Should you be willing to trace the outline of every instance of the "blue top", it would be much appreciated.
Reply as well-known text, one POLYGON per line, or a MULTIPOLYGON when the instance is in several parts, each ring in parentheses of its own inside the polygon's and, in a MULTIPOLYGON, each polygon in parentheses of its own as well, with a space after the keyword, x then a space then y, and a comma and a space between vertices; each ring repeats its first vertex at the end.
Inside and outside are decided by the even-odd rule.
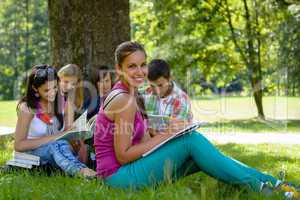
POLYGON ((85 100, 83 105, 83 109, 86 110, 88 110, 87 117, 88 120, 94 116, 94 115, 98 114, 100 106, 102 105, 104 98, 105 97, 96 96, 98 97, 91 97, 85 100))

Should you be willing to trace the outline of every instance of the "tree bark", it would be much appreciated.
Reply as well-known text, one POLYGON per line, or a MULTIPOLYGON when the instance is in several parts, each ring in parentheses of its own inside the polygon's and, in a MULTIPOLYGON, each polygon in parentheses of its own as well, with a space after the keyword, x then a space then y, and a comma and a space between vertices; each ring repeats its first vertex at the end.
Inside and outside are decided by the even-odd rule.
POLYGON ((25 3, 25 27, 26 25, 25 30, 25 48, 24 55, 25 53, 24 58, 24 67, 25 71, 29 69, 30 69, 30 65, 29 50, 29 41, 30 37, 29 28, 29 0, 27 0, 23 3, 25 3))
MULTIPOLYGON (((254 29, 251 24, 250 14, 249 9, 247 4, 247 0, 243 0, 244 4, 245 12, 246 26, 247 44, 248 48, 247 46, 248 61, 247 66, 249 73, 249 77, 251 84, 255 101, 258 113, 258 117, 263 119, 265 118, 263 109, 262 100, 263 93, 262 88, 262 78, 261 71, 260 58, 257 56, 261 56, 255 53, 254 40, 254 39, 258 37, 254 35, 254 29)), ((257 47, 257 52, 259 53, 260 46, 257 47)), ((260 45, 260 43, 257 44, 260 45)))
MULTIPOLYGON (((247 4, 247 0, 243 0, 245 12, 246 28, 245 27, 246 37, 246 41, 247 45, 243 49, 239 44, 237 40, 237 36, 236 36, 232 21, 228 3, 227 0, 225 0, 226 12, 228 20, 228 24, 231 32, 233 42, 236 48, 238 49, 242 59, 247 67, 249 75, 249 78, 253 92, 253 94, 258 113, 258 118, 265 119, 263 108, 262 99, 263 95, 262 82, 262 78, 260 54, 260 47, 261 43, 259 30, 255 31, 252 25, 252 21, 250 16, 250 12, 247 4), (255 47, 255 39, 257 42, 257 47, 255 47)), ((256 25, 256 28, 258 28, 258 21, 257 17, 255 21, 256 25)))
POLYGON ((92 67, 97 64, 102 64, 107 65, 112 68, 114 65, 114 51, 117 45, 124 41, 130 40, 129 0, 48 0, 49 16, 50 38, 52 64, 59 68, 66 64, 71 63, 77 64, 82 68, 85 79, 89 78, 92 67))

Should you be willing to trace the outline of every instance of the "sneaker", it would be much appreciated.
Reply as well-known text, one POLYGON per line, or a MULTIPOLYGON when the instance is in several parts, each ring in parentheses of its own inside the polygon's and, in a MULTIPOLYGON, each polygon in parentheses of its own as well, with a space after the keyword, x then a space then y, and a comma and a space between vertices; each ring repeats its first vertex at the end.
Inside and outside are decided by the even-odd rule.
POLYGON ((299 186, 296 185, 292 183, 286 182, 281 183, 278 187, 277 185, 276 191, 277 190, 284 192, 284 196, 289 199, 300 199, 300 190, 299 186))
POLYGON ((274 188, 271 183, 267 182, 265 183, 261 183, 263 184, 261 189, 261 193, 267 196, 269 196, 273 194, 274 192, 274 188))

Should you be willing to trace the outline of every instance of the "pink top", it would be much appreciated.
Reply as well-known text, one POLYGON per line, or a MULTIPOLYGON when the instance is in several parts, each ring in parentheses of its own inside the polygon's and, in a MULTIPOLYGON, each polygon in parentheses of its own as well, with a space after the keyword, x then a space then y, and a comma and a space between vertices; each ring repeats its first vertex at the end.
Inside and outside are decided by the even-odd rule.
MULTIPOLYGON (((119 169, 121 165, 117 160, 115 155, 114 146, 114 122, 108 118, 105 114, 103 109, 103 105, 99 108, 99 112, 96 120, 96 124, 94 136, 94 143, 96 155, 97 175, 104 178, 111 175, 119 169)), ((138 111, 135 115, 133 135, 132 136, 132 146, 140 142, 147 128, 147 120, 143 118, 142 114, 138 111)), ((128 92, 128 88, 120 82, 115 84, 112 90, 121 89, 128 92)))

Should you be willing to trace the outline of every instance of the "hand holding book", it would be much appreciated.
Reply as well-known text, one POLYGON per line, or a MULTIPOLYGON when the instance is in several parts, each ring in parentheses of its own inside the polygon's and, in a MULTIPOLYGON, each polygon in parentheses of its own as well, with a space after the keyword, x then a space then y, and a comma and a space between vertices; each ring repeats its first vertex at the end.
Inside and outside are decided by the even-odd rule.
POLYGON ((184 127, 183 129, 179 129, 182 128, 182 124, 177 125, 177 128, 175 124, 174 127, 168 129, 168 132, 162 132, 162 134, 170 134, 170 135, 167 139, 153 147, 153 148, 142 155, 144 157, 155 151, 157 149, 169 141, 175 138, 179 137, 192 131, 197 129, 206 124, 207 123, 199 122, 195 122, 197 123, 192 123, 188 125, 183 125, 184 127), (177 131, 178 130, 180 131, 177 131))

